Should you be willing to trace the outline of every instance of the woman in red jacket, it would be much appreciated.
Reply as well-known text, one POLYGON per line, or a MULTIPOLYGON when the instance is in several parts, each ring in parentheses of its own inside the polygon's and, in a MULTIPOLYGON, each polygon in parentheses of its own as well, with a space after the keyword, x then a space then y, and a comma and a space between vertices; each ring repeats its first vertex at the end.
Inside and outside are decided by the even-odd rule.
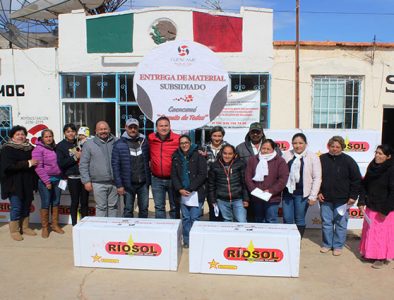
POLYGON ((276 153, 275 149, 276 145, 274 141, 269 138, 262 143, 260 153, 249 158, 245 174, 245 179, 248 190, 252 193, 255 189, 259 189, 263 192, 265 192, 264 199, 252 195, 251 203, 255 216, 255 222, 262 223, 278 223, 278 210, 281 199, 281 194, 287 183, 289 172, 287 165, 284 159, 276 153))

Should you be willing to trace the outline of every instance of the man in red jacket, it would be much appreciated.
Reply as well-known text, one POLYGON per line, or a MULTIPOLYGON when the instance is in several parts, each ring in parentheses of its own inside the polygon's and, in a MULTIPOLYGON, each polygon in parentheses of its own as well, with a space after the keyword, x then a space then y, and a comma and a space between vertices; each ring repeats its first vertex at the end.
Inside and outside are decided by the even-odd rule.
POLYGON ((171 131, 170 121, 167 117, 163 116, 156 120, 156 126, 157 132, 149 134, 148 138, 150 149, 152 180, 151 184, 152 186, 152 190, 155 206, 155 218, 166 218, 165 204, 166 192, 168 193, 170 208, 170 218, 176 219, 180 219, 180 206, 175 199, 170 176, 172 165, 172 156, 179 146, 179 135, 171 131))

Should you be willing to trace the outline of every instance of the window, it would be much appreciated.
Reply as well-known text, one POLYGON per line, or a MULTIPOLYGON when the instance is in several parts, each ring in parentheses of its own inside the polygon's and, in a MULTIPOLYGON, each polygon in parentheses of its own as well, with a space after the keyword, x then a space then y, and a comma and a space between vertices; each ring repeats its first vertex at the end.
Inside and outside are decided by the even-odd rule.
POLYGON ((359 114, 361 98, 361 85, 362 79, 358 77, 330 76, 315 76, 313 80, 313 128, 322 128, 355 129, 359 127, 359 114))
POLYGON ((2 144, 6 142, 8 138, 8 132, 12 127, 12 110, 11 106, 0 106, 0 144, 2 144))

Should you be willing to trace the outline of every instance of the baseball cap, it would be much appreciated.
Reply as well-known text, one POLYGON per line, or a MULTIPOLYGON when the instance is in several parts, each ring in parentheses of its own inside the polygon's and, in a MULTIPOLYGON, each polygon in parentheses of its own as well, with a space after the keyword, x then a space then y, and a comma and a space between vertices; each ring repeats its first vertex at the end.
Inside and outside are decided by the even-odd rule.
POLYGON ((263 132, 263 128, 262 124, 258 122, 255 122, 251 124, 249 130, 249 132, 254 130, 261 131, 263 132))
POLYGON ((81 126, 78 130, 77 134, 80 135, 85 135, 87 137, 91 136, 90 135, 90 131, 89 127, 81 126))
POLYGON ((133 118, 129 118, 126 122, 126 127, 128 127, 132 125, 135 125, 139 127, 139 123, 138 120, 133 118))

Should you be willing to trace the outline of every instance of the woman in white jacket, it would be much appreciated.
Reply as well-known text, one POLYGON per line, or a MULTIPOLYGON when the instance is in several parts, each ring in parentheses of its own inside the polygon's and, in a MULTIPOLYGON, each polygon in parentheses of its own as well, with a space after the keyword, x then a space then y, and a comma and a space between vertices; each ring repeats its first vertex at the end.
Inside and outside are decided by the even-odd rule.
POLYGON ((305 217, 308 207, 314 205, 317 200, 317 195, 319 191, 321 182, 321 164, 317 155, 307 149, 307 141, 306 136, 302 133, 297 133, 292 138, 292 143, 293 149, 284 153, 283 157, 288 165, 290 173, 286 187, 283 192, 283 199, 282 203, 283 211, 283 219, 285 224, 296 224, 302 238, 304 233, 306 224, 305 221, 305 217))

